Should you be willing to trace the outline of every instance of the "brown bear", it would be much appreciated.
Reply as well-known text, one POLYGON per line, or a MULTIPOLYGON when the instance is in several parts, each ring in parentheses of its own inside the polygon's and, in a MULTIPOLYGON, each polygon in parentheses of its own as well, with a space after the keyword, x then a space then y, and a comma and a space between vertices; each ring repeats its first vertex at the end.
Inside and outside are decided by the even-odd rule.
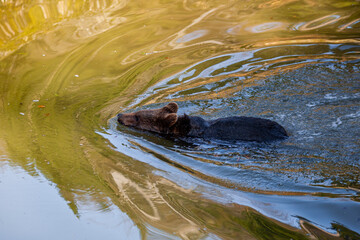
POLYGON ((142 110, 132 113, 119 113, 117 116, 118 122, 123 125, 177 137, 192 137, 208 139, 231 140, 253 141, 262 142, 285 139, 288 135, 284 128, 276 122, 270 120, 259 118, 239 116, 221 118, 208 121, 198 116, 189 116, 185 114, 180 116, 177 116, 178 106, 174 101, 161 108, 149 110, 142 110))

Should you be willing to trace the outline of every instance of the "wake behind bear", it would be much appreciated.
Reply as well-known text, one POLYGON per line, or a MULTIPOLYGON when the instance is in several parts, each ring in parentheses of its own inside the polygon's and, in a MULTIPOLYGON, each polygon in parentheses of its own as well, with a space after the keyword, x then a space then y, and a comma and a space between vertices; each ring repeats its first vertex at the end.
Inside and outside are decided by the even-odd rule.
POLYGON ((162 134, 170 135, 176 137, 191 137, 209 139, 215 139, 229 141, 237 141, 235 140, 247 141, 266 142, 285 139, 288 135, 284 128, 276 122, 266 119, 250 117, 239 116, 220 118, 208 121, 198 116, 178 115, 177 116, 178 106, 174 101, 161 108, 148 110, 142 110, 132 113, 118 113, 117 118, 118 122, 123 125, 162 134))

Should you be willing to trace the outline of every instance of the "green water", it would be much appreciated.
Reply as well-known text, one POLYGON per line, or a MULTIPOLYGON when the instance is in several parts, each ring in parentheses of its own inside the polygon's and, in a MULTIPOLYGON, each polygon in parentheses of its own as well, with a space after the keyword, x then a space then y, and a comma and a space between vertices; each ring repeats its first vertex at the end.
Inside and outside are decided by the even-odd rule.
POLYGON ((360 37, 360 1, 305 1, 293 0, 277 1, 122 1, 118 0, 62 1, 0 1, 0 195, 0 239, 183 239, 360 239, 360 163, 360 37), (181 113, 200 115, 207 119, 226 116, 243 115, 268 118, 277 121, 289 131, 290 139, 272 144, 207 142, 202 140, 181 141, 117 126, 114 116, 120 112, 159 107, 170 101, 177 101, 181 113))

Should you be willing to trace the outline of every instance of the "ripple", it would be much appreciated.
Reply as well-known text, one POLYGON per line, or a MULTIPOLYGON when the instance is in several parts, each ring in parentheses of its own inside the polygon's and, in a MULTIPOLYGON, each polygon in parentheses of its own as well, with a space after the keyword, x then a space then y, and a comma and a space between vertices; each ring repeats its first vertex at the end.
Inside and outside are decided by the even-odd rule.
POLYGON ((250 32, 257 33, 259 33, 271 31, 275 30, 286 29, 287 25, 285 23, 279 22, 267 22, 269 23, 264 23, 254 26, 250 27, 246 27, 245 29, 250 32))
POLYGON ((360 50, 357 45, 337 44, 296 44, 292 45, 272 46, 253 50, 222 55, 201 61, 185 69, 181 72, 162 81, 149 88, 147 91, 137 98, 135 102, 129 106, 134 106, 151 98, 164 98, 168 101, 188 96, 187 99, 194 97, 199 98, 208 94, 205 98, 228 96, 240 90, 242 87, 257 84, 248 79, 269 71, 283 71, 286 69, 294 69, 309 64, 327 61, 335 61, 341 54, 341 58, 346 55, 350 58, 357 55, 357 51, 360 50))
POLYGON ((341 26, 340 25, 338 31, 349 30, 355 29, 359 29, 360 27, 360 25, 358 25, 360 22, 360 18, 358 18, 348 23, 341 26))
POLYGON ((94 18, 94 16, 81 18, 77 24, 76 23, 77 30, 73 32, 73 37, 76 39, 86 38, 102 33, 111 29, 114 27, 118 26, 118 25, 126 22, 128 20, 124 17, 105 17, 102 13, 98 18, 94 18))
POLYGON ((206 35, 209 32, 206 30, 197 30, 191 33, 189 33, 181 37, 176 40, 176 43, 185 43, 202 37, 206 35))
POLYGON ((297 28, 301 31, 307 31, 321 28, 335 23, 346 17, 341 17, 340 15, 332 14, 331 14, 313 20, 303 24, 297 28))

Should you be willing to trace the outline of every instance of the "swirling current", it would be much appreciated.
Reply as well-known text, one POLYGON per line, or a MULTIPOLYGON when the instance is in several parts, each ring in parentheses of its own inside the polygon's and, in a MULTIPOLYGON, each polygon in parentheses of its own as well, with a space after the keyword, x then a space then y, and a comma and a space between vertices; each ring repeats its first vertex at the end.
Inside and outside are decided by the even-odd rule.
POLYGON ((306 1, 293 0, 281 1, 123 1, 119 0, 61 1, 0 1, 0 194, 0 239, 170 239, 360 239, 360 10, 360 1, 306 1), (269 143, 237 142, 168 137, 119 125, 115 117, 117 113, 162 107, 169 102, 177 102, 180 114, 197 115, 209 120, 221 117, 241 115, 266 118, 280 123, 289 133, 289 139, 269 143))

